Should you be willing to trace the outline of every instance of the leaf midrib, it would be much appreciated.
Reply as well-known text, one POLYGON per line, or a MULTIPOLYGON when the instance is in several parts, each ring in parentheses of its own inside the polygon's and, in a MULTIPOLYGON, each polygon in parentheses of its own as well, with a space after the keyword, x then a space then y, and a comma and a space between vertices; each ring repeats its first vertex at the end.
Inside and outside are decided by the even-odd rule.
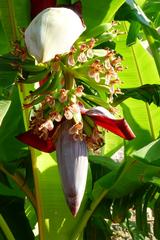
MULTIPOLYGON (((154 131, 154 128, 152 118, 148 104, 149 103, 144 103, 146 107, 148 119, 149 119, 149 122, 151 133, 153 140, 157 139, 156 138, 154 131)), ((137 72, 140 82, 141 87, 143 85, 144 85, 141 74, 137 60, 134 48, 134 46, 129 47, 131 48, 131 50, 135 63, 137 70, 137 72)), ((124 27, 126 32, 128 31, 127 28, 125 21, 124 23, 124 27)))

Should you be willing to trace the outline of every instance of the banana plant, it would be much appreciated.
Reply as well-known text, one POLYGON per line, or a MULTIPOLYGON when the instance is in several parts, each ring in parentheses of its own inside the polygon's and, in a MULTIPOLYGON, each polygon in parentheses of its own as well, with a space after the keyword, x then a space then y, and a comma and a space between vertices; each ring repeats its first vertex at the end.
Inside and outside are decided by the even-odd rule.
MULTIPOLYGON (((132 1, 120 1, 114 0, 101 2, 84 0, 80 2, 74 1, 30 1, 26 0, 18 6, 16 1, 1 1, 0 30, 3 36, 0 42, 0 92, 2 109, 0 113, 1 126, 0 130, 1 138, 0 142, 1 156, 0 174, 1 186, 1 196, 9 196, 9 214, 6 206, 5 211, 1 210, 2 215, 16 239, 35 239, 24 213, 24 200, 26 195, 36 211, 32 210, 35 223, 37 214, 40 239, 91 239, 93 227, 103 239, 113 234, 105 220, 121 222, 126 218, 119 209, 125 207, 125 214, 133 205, 133 198, 142 200, 143 195, 147 198, 148 185, 154 178, 159 179, 159 166, 153 163, 155 154, 151 154, 151 158, 146 158, 147 153, 141 157, 136 151, 158 137, 159 129, 156 118, 158 111, 157 107, 149 106, 143 102, 145 97, 140 90, 145 88, 147 95, 147 101, 157 103, 159 97, 158 86, 158 74, 152 58, 138 43, 128 49, 125 45, 125 38, 124 29, 128 33, 128 26, 126 22, 118 26, 114 18, 125 16, 123 8, 132 6, 132 1), (14 226, 12 212, 14 213, 15 206, 12 201, 16 197, 16 201, 22 204, 17 210, 22 218, 25 235, 14 226), (125 146, 125 161, 121 164, 115 164, 111 158, 112 154, 123 145, 125 146), (157 87, 157 91, 152 91, 149 98, 147 89, 143 84, 152 84, 157 87), (136 192, 144 186, 146 190, 139 198, 135 197, 136 192), (100 166, 100 174, 95 171, 93 160, 100 166), (122 72, 122 55, 128 68, 122 72), (94 153, 103 148, 98 158, 91 157, 94 153), (119 100, 124 102, 120 111, 116 109, 119 100), (132 98, 142 100, 125 100, 132 90, 132 98), (104 129, 117 134, 105 133, 106 144, 104 145, 104 129), (124 79, 124 90, 120 91, 120 84, 124 79), (121 138, 132 140, 136 133, 135 140, 123 142, 121 138), (108 203, 108 211, 100 211, 108 203), (127 120, 118 116, 121 111, 127 120), (88 156, 91 163, 91 170, 88 166, 88 156), (114 213, 109 215, 111 205, 114 213), (107 157, 100 157, 103 152, 107 157), (139 94, 137 98, 137 90, 139 94)), ((144 29, 145 22, 143 17, 137 18, 137 5, 133 7, 134 17, 144 29)), ((149 33, 157 41, 158 36, 156 30, 149 25, 149 33)), ((139 231, 146 234, 146 229, 141 229, 137 222, 137 227, 139 231)), ((130 29, 128 38, 134 32, 130 29)), ((157 57, 153 54, 158 67, 157 57)), ((157 198, 155 206, 159 206, 157 198)), ((154 229, 158 229, 157 222, 154 229)), ((147 209, 143 208, 144 215, 147 209)), ((158 223, 158 214, 155 219, 158 223)), ((158 236, 157 230, 154 236, 158 236)))

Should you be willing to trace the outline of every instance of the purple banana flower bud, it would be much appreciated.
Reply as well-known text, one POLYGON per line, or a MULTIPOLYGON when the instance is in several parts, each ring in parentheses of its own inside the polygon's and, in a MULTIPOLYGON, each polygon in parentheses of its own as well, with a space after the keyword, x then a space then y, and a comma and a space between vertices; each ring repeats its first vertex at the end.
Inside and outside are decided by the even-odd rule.
POLYGON ((37 61, 42 63, 47 62, 54 58, 58 54, 63 54, 69 52, 71 48, 74 43, 86 28, 83 24, 79 16, 75 12, 70 9, 66 8, 46 8, 35 17, 27 28, 25 32, 25 42, 29 53, 34 56, 37 61))
POLYGON ((58 162, 59 169, 61 177, 63 189, 67 203, 74 217, 77 213, 80 207, 83 197, 85 189, 87 177, 88 167, 87 147, 84 140, 74 140, 72 135, 69 134, 69 128, 72 127, 73 123, 72 121, 66 121, 62 124, 62 128, 57 141, 56 144, 56 150, 58 162))

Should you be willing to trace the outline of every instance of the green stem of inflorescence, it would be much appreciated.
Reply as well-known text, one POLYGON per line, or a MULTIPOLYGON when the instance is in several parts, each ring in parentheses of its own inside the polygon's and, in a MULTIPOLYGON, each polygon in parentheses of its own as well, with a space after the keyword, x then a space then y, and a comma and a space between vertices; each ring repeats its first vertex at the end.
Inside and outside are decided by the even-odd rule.
MULTIPOLYGON (((39 197, 40 196, 39 191, 39 184, 37 172, 37 159, 36 154, 34 149, 30 147, 29 149, 31 153, 32 166, 33 172, 34 181, 35 191, 35 195, 36 209, 39 226, 39 230, 40 238, 41 240, 45 239, 43 237, 43 233, 41 233, 42 229, 43 229, 42 224, 42 210, 39 197)), ((27 89, 28 84, 26 87, 24 84, 22 84, 18 86, 19 88, 19 94, 22 105, 23 104, 27 95, 28 95, 30 89, 27 89)), ((29 113, 28 109, 24 109, 23 113, 24 123, 26 128, 28 129, 29 119, 29 113)))

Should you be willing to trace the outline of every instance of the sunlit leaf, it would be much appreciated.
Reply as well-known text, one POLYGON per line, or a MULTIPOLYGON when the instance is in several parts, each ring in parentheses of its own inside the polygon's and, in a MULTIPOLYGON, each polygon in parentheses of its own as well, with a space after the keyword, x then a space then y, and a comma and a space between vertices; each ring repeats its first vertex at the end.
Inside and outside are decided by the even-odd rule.
POLYGON ((160 25, 160 11, 159 13, 160 6, 160 2, 156 0, 146 0, 142 7, 143 10, 148 17, 154 22, 155 26, 155 27, 159 27, 160 25))
POLYGON ((129 98, 131 98, 141 100, 148 103, 149 104, 153 103, 158 106, 160 106, 160 85, 158 84, 146 84, 136 88, 121 89, 122 92, 123 93, 116 96, 115 95, 114 103, 113 105, 115 106, 119 104, 129 98))
POLYGON ((83 12, 84 21, 87 26, 88 30, 92 27, 94 27, 102 23, 102 22, 106 23, 111 21, 113 19, 114 15, 118 9, 125 1, 123 0, 110 0, 108 1, 102 0, 98 2, 95 0, 89 1, 91 0, 82 0, 83 12))
POLYGON ((20 28, 26 27, 29 21, 29 2, 26 0, 22 2, 23 1, 15 0, 3 0, 1 1, 0 10, 0 17, 4 31, 5 32, 9 43, 11 44, 20 38, 20 34, 19 29, 18 27, 22 27, 20 28))
POLYGON ((3 120, 11 104, 11 101, 9 100, 0 100, 0 127, 1 125, 3 120))
POLYGON ((92 163, 100 165, 104 167, 105 167, 110 170, 115 170, 113 169, 118 168, 119 164, 115 162, 110 158, 105 156, 97 155, 99 156, 90 155, 89 157, 89 161, 92 163))
MULTIPOLYGON (((131 88, 143 86, 145 84, 159 84, 159 78, 157 70, 152 57, 141 45, 138 41, 134 46, 128 47, 124 47, 125 36, 121 36, 117 42, 117 51, 123 55, 124 59, 124 63, 127 69, 120 74, 121 80, 122 78, 124 82, 123 87, 126 88, 131 88)), ((130 124, 136 136, 136 138, 131 142, 127 142, 125 145, 127 153, 142 147, 146 144, 158 137, 159 133, 160 126, 158 121, 159 109, 154 105, 149 105, 140 101, 132 99, 127 99, 122 105, 124 116, 129 124, 130 124)), ((127 30, 126 25, 125 26, 124 30, 127 30)))
POLYGON ((15 138, 18 132, 19 133, 24 132, 24 126, 22 113, 21 106, 19 100, 18 92, 16 87, 15 85, 12 95, 11 100, 12 102, 9 108, 1 125, 0 130, 0 157, 2 162, 6 163, 23 158, 24 156, 28 155, 28 151, 26 150, 25 145, 21 143, 15 138))
POLYGON ((2 0, 1 3, 0 10, 0 14, 3 27, 3 28, 6 33, 8 40, 8 41, 12 41, 15 42, 18 38, 19 40, 18 31, 18 30, 16 22, 14 7, 13 0, 9 1, 10 0, 4 1, 2 0), (9 26, 11 27, 8 27, 9 26))
POLYGON ((133 157, 139 160, 147 162, 147 163, 155 165, 160 166, 160 139, 157 140, 153 142, 152 142, 146 146, 145 146, 141 149, 132 153, 132 157, 133 157))
POLYGON ((35 150, 34 162, 35 166, 34 171, 35 179, 36 181, 38 194, 40 202, 40 206, 38 207, 38 211, 41 217, 39 222, 43 235, 48 239, 52 238, 53 234, 56 240, 65 239, 63 240, 68 240, 72 233, 77 223, 80 219, 83 211, 86 200, 87 194, 90 190, 91 186, 91 181, 90 177, 88 178, 87 191, 84 197, 81 208, 75 220, 74 218, 73 218, 67 205, 64 196, 61 185, 60 178, 56 161, 52 158, 55 158, 55 155, 50 155, 46 153, 42 153, 35 150), (49 221, 50 218, 53 221, 49 221))

